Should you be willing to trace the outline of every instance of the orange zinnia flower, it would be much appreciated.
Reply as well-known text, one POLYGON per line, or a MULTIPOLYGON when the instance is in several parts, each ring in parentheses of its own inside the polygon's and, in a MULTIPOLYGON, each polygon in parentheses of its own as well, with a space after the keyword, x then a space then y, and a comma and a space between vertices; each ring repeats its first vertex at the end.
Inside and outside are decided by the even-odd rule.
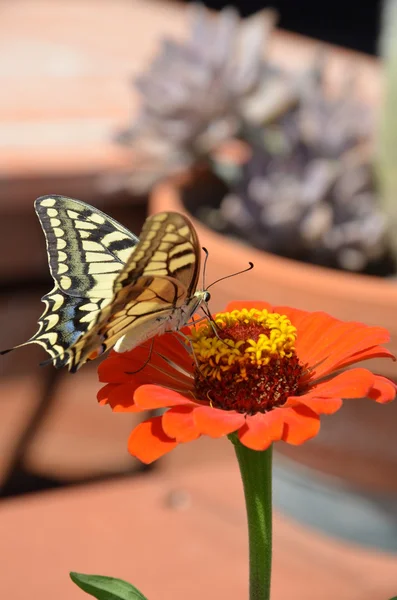
POLYGON ((319 432, 321 414, 332 414, 341 407, 343 399, 368 397, 382 404, 394 400, 397 386, 384 377, 372 373, 364 368, 343 369, 368 358, 395 357, 381 345, 389 340, 389 334, 384 328, 367 326, 357 322, 343 322, 322 312, 311 313, 286 307, 273 307, 263 302, 233 302, 227 308, 228 312, 215 314, 216 327, 209 323, 184 328, 183 332, 190 337, 190 348, 175 334, 166 334, 154 340, 150 362, 141 369, 148 357, 151 342, 123 354, 113 352, 99 367, 100 380, 107 383, 98 394, 99 403, 110 405, 114 411, 139 412, 154 409, 168 409, 160 416, 156 416, 138 425, 131 434, 128 445, 130 453, 148 464, 182 443, 193 441, 204 434, 214 438, 235 433, 242 444, 254 450, 264 450, 279 439, 296 446, 315 436, 319 432))

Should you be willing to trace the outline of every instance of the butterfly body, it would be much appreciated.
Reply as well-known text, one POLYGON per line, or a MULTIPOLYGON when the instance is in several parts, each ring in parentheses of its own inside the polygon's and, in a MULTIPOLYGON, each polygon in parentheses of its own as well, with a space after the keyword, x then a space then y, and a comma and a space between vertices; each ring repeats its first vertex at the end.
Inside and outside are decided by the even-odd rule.
POLYGON ((50 355, 50 361, 57 368, 67 366, 72 373, 88 360, 94 358, 114 345, 115 351, 124 351, 135 347, 154 336, 183 327, 201 304, 209 299, 209 292, 196 290, 200 266, 200 250, 197 235, 189 220, 179 213, 163 212, 146 219, 140 239, 105 213, 80 201, 61 196, 44 196, 36 200, 35 209, 45 234, 50 272, 54 280, 54 288, 42 298, 46 307, 40 319, 38 332, 24 344, 39 343, 50 355))
POLYGON ((133 332, 126 334, 117 340, 114 349, 118 352, 123 352, 131 350, 138 345, 157 335, 161 335, 167 332, 178 331, 189 322, 201 304, 209 300, 209 292, 203 291, 197 291, 190 300, 179 308, 172 308, 167 311, 162 311, 160 315, 151 320, 151 322, 143 321, 138 325, 133 332), (135 342, 139 339, 139 344, 135 342))

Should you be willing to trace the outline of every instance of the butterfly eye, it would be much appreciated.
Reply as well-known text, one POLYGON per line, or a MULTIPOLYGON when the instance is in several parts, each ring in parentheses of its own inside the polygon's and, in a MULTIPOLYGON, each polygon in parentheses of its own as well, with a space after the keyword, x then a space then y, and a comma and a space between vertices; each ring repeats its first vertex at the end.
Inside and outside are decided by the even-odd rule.
POLYGON ((205 291, 203 295, 203 300, 208 303, 210 301, 211 297, 211 296, 210 292, 206 291, 205 291))

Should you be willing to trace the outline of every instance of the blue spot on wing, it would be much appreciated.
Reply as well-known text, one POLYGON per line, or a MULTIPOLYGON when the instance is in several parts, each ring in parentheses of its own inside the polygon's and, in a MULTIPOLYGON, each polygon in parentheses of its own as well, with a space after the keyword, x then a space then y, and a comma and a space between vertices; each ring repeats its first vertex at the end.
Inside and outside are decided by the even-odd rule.
MULTIPOLYGON (((73 345, 89 328, 89 323, 85 322, 82 323, 79 319, 79 307, 87 302, 86 298, 73 297, 65 295, 64 298, 64 303, 59 310, 59 315, 60 319, 58 327, 62 340, 62 345, 69 347, 73 345)), ((85 311, 80 313, 81 317, 86 316, 87 312, 85 311)))

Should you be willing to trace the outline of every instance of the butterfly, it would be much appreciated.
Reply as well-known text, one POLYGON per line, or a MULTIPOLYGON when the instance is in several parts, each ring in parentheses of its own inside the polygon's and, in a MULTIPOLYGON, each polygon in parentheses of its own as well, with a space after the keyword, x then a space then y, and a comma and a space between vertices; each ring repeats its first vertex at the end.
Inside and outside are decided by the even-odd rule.
POLYGON ((28 341, 2 353, 32 343, 40 344, 52 357, 43 364, 52 363, 57 369, 65 366, 74 373, 87 361, 95 358, 112 347, 119 352, 130 350, 147 340, 168 331, 176 331, 186 325, 198 308, 210 299, 209 291, 196 291, 200 267, 200 247, 196 231, 186 216, 173 212, 162 212, 147 218, 139 238, 109 216, 95 208, 78 200, 57 195, 39 197, 35 202, 35 209, 46 238, 49 267, 54 283, 53 289, 41 299, 46 307, 38 322, 39 330, 28 341))

